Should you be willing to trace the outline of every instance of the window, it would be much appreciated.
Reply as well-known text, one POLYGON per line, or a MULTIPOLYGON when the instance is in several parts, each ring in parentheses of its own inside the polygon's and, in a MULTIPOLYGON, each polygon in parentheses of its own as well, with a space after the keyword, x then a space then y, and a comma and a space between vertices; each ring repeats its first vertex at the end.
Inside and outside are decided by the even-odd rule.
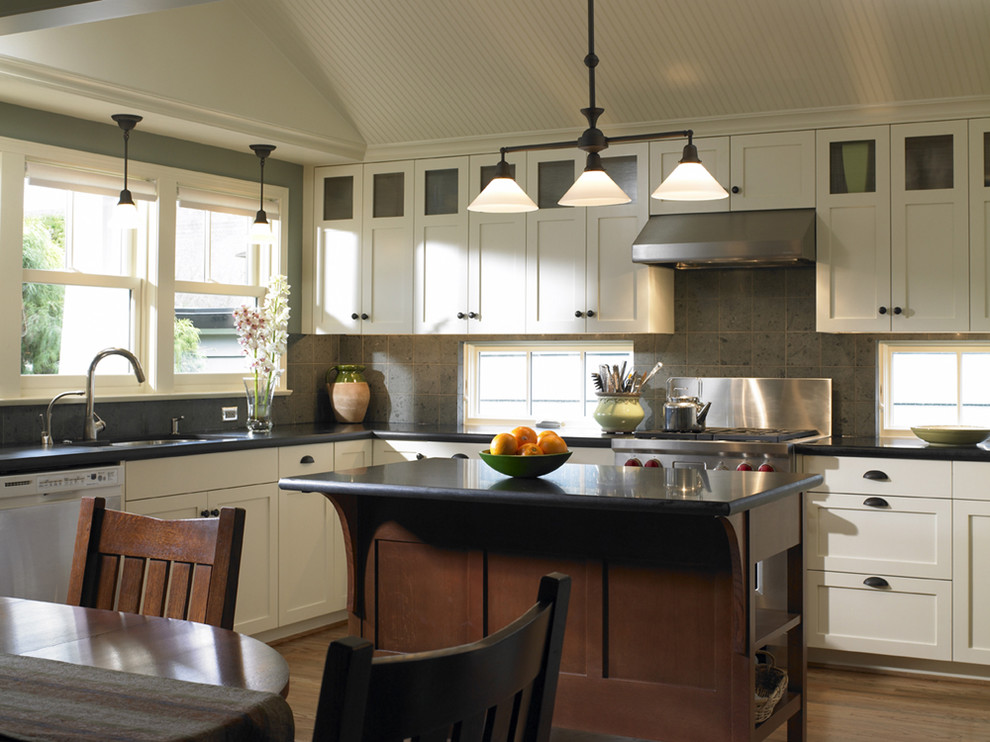
POLYGON ((20 345, 20 353, 0 362, 0 397, 7 399, 46 399, 55 391, 82 387, 89 363, 99 350, 111 346, 128 348, 142 361, 148 382, 139 386, 125 358, 109 355, 97 368, 100 394, 200 394, 239 391, 246 364, 237 344, 231 314, 233 307, 260 302, 270 275, 285 271, 285 251, 279 214, 285 214, 288 191, 283 187, 266 185, 266 208, 276 239, 269 245, 250 244, 247 232, 258 208, 258 183, 131 161, 127 183, 139 208, 140 227, 121 231, 111 218, 123 183, 121 160, 0 137, 0 177, 3 183, 24 182, 22 191, 9 188, 0 193, 1 237, 11 249, 0 250, 0 297, 9 297, 0 316, 0 343, 20 345))
POLYGON ((986 383, 990 375, 990 343, 926 342, 880 342, 882 435, 907 435, 912 426, 954 424, 990 427, 990 386, 986 383))
POLYGON ((596 425, 591 416, 597 404, 591 373, 602 365, 633 366, 633 349, 631 341, 588 341, 584 342, 519 342, 465 343, 465 379, 466 399, 465 422, 469 424, 503 421, 522 423, 551 420, 575 426, 596 425))

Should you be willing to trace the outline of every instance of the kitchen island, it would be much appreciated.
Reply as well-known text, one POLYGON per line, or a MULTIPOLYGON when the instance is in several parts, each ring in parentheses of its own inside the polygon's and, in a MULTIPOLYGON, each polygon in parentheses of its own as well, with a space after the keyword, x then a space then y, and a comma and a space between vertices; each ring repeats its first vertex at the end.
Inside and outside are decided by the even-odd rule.
POLYGON ((371 639, 382 653, 420 651, 476 640, 508 623, 532 604, 540 575, 556 570, 571 575, 573 584, 554 720, 555 727, 669 742, 760 740, 786 722, 788 741, 805 740, 804 690, 806 666, 802 618, 802 491, 821 483, 819 475, 655 469, 567 464, 541 479, 508 479, 476 460, 428 459, 280 480, 281 488, 324 493, 334 504, 342 520, 347 547, 349 632, 371 639), (756 724, 754 694, 757 651, 768 646, 789 675, 788 689, 769 720, 756 724))

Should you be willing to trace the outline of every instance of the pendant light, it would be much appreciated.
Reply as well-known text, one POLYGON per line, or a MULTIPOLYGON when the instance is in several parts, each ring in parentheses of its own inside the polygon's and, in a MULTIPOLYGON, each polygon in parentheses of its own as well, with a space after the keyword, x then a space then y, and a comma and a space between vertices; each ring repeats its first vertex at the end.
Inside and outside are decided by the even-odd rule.
POLYGON ((136 229, 139 224, 139 213, 130 191, 127 186, 128 172, 128 145, 130 132, 143 117, 131 114, 116 114, 111 117, 123 131, 124 151, 123 188, 111 219, 111 224, 121 229, 136 229))
POLYGON ((266 158, 276 149, 276 145, 264 144, 254 144, 249 146, 260 159, 260 200, 259 209, 249 231, 249 236, 252 243, 272 242, 273 238, 272 230, 264 208, 264 167, 266 158))
MULTIPOLYGON (((580 110, 588 121, 588 127, 577 141, 576 147, 588 153, 585 171, 557 203, 563 206, 603 206, 629 203, 631 199, 604 170, 600 153, 608 147, 610 143, 651 141, 687 137, 688 141, 680 164, 671 175, 677 174, 676 186, 664 190, 667 180, 653 193, 653 197, 675 200, 695 200, 727 198, 728 194, 702 165, 692 141, 694 131, 686 130, 607 138, 597 127, 597 120, 605 111, 595 105, 595 68, 599 61, 594 51, 594 0, 588 0, 588 53, 584 60, 589 72, 589 107, 580 110)), ((576 146, 574 141, 505 147, 501 149, 502 160, 494 178, 467 208, 472 211, 491 213, 531 210, 538 208, 508 174, 508 167, 503 168, 505 154, 510 152, 561 149, 576 146), (522 200, 519 193, 531 204, 526 209, 519 207, 522 200), (504 175, 497 174, 504 169, 504 175)))

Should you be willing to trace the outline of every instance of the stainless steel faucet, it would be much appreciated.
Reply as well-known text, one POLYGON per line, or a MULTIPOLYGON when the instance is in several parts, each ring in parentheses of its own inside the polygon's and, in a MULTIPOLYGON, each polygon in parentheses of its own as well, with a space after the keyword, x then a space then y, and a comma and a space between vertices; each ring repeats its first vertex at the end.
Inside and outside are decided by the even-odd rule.
POLYGON ((82 395, 86 393, 82 390, 75 390, 62 392, 53 397, 48 406, 46 412, 42 417, 44 424, 41 443, 43 448, 48 448, 53 445, 51 420, 53 407, 58 400, 64 397, 74 395, 82 395))
POLYGON ((127 359, 132 365, 136 379, 139 383, 143 383, 146 377, 139 360, 128 350, 121 348, 107 348, 97 353, 91 362, 87 374, 85 393, 86 397, 83 441, 97 440, 97 433, 105 428, 105 422, 94 413, 94 380, 95 370, 99 362, 104 358, 110 355, 120 355, 127 359))

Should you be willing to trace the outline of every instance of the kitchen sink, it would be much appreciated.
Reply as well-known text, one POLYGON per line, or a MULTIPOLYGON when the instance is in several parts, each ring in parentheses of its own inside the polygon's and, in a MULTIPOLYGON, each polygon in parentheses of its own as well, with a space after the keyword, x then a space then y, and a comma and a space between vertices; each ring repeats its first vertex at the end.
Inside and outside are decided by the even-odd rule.
POLYGON ((168 437, 166 438, 144 439, 116 441, 111 441, 108 445, 116 447, 150 446, 170 444, 189 443, 198 443, 208 441, 214 441, 218 439, 210 439, 191 437, 168 437))

